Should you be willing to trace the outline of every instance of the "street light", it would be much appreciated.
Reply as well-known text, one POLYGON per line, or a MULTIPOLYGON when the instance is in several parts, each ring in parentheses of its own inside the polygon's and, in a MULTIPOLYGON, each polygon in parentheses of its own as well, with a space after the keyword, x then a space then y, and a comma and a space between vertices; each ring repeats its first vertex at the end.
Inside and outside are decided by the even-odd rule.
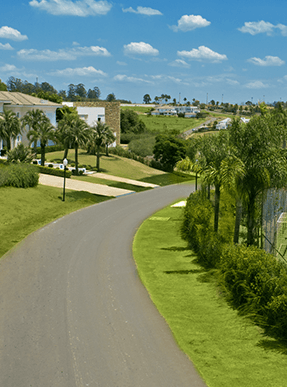
POLYGON ((68 161, 66 158, 63 160, 64 170, 64 178, 63 193, 63 197, 62 201, 65 201, 65 188, 66 172, 66 167, 68 163, 68 161))

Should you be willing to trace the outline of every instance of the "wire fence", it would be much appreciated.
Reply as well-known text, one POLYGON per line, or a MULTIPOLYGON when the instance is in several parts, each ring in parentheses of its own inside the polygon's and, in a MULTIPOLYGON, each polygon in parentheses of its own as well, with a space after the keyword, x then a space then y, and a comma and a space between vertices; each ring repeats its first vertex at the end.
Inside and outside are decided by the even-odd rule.
POLYGON ((276 256, 283 258, 284 260, 287 259, 287 189, 268 189, 265 195, 265 199, 262 206, 262 225, 263 243, 263 247, 266 252, 274 254, 276 256))

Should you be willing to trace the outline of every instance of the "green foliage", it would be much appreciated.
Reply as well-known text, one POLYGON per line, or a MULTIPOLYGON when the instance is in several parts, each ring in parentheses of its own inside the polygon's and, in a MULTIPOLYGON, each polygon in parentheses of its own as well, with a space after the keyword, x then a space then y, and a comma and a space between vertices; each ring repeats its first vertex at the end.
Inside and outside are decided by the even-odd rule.
POLYGON ((177 162, 184 158, 186 155, 186 142, 179 138, 174 135, 166 135, 162 134, 157 136, 155 140, 154 152, 154 156, 156 160, 160 162, 163 166, 164 170, 169 171, 173 171, 174 168, 177 162))
POLYGON ((222 254, 219 267, 221 282, 227 291, 234 306, 251 315, 257 323, 261 325, 270 333, 285 339, 287 338, 287 322, 286 318, 287 310, 287 269, 285 264, 276 260, 273 255, 269 254, 253 246, 237 246, 226 246, 222 254))
MULTIPOLYGON (((56 169, 40 165, 37 166, 39 173, 40 173, 52 175, 57 176, 64 177, 64 170, 60 169, 56 169)), ((72 173, 71 171, 66 169, 66 177, 69 178, 71 177, 72 173)))
POLYGON ((33 156, 31 153, 31 149, 29 147, 25 147, 21 142, 20 144, 12 150, 8 152, 7 159, 8 163, 31 163, 33 156))
POLYGON ((0 169, 0 187, 9 186, 19 188, 25 188, 37 186, 39 177, 35 166, 27 164, 12 164, 8 166, 0 169))
POLYGON ((127 143, 131 140, 134 135, 140 134, 146 131, 146 127, 144 123, 139 118, 138 114, 132 110, 121 110, 121 124, 120 122, 121 130, 121 139, 122 143, 127 143))
POLYGON ((153 155, 153 150, 155 143, 155 136, 144 134, 142 135, 136 136, 130 141, 129 146, 129 150, 138 155, 144 157, 153 155))

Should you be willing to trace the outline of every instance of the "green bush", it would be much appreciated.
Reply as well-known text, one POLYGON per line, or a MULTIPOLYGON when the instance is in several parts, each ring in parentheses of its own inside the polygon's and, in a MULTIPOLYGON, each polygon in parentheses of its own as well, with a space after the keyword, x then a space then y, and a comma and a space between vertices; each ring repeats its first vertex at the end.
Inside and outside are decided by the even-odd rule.
POLYGON ((37 186, 39 177, 37 172, 37 168, 32 165, 26 164, 13 164, 1 169, 0 172, 0 186, 10 186, 20 188, 25 188, 37 186))
MULTIPOLYGON (((57 169, 44 166, 42 166, 38 165, 37 168, 39 173, 47 174, 57 176, 64 177, 64 170, 62 169, 57 168, 57 169)), ((72 173, 71 172, 70 170, 66 170, 66 177, 69 178, 70 178, 72 173)))
POLYGON ((129 150, 130 150, 137 155, 142 157, 151 156, 153 155, 153 150, 155 143, 155 136, 145 135, 140 135, 142 136, 137 136, 132 139, 129 143, 129 150))

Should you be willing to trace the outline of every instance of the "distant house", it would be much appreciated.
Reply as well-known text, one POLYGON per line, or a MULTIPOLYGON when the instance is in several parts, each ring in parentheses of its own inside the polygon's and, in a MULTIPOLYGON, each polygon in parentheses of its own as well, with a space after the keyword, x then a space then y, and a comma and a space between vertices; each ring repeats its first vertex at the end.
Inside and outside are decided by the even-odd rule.
MULTIPOLYGON (((52 125, 56 127, 56 109, 62 107, 62 105, 58 104, 45 100, 18 92, 14 92, 0 91, 0 114, 5 110, 10 110, 14 112, 20 119, 29 111, 38 109, 42 110, 49 119, 52 125)), ((22 142, 24 145, 28 146, 29 142, 27 138, 27 130, 21 135, 19 134, 16 139, 11 145, 12 149, 22 142)), ((4 146, 3 139, 0 138, 0 151, 4 146)))
POLYGON ((151 112, 151 115, 155 115, 156 116, 160 115, 169 116, 176 116, 180 113, 186 114, 185 115, 185 117, 196 117, 196 114, 200 112, 200 109, 196 106, 177 106, 173 107, 169 106, 162 106, 155 109, 155 110, 151 112))
POLYGON ((116 138, 115 143, 111 146, 120 145, 120 102, 112 102, 101 101, 97 102, 63 102, 63 105, 76 108, 79 116, 82 119, 90 126, 94 126, 97 122, 101 122, 107 124, 113 131, 116 138))
POLYGON ((216 129, 218 130, 227 129, 230 124, 231 126, 231 119, 229 118, 227 118, 221 121, 216 125, 216 129))

